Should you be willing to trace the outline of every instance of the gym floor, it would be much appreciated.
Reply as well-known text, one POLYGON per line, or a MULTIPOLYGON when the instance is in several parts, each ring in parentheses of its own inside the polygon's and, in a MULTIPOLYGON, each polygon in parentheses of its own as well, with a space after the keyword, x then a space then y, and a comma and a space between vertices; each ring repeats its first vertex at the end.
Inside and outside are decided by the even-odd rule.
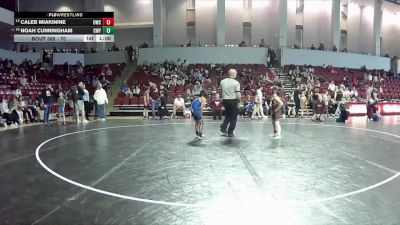
POLYGON ((139 225, 244 225, 274 224, 285 225, 338 225, 342 224, 379 225, 400 225, 400 117, 384 117, 381 122, 369 122, 364 118, 354 118, 347 124, 337 124, 331 119, 316 124, 308 119, 282 119, 282 140, 271 140, 272 129, 271 120, 252 121, 239 119, 234 138, 221 137, 219 131, 220 121, 205 120, 204 133, 209 139, 199 141, 194 138, 194 123, 189 120, 144 120, 110 119, 106 122, 92 122, 86 125, 69 124, 65 126, 54 124, 50 126, 39 125, 0 131, 0 224, 24 225, 28 224, 49 225, 95 224, 104 225, 126 224, 139 225))

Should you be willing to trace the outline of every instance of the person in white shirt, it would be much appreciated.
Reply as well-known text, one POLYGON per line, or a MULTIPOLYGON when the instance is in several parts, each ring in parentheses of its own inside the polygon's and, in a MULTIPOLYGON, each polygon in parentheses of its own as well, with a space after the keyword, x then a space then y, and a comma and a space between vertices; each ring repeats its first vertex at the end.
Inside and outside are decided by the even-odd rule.
POLYGON ((173 112, 171 116, 171 118, 175 118, 176 116, 176 112, 177 110, 181 110, 183 111, 183 115, 185 115, 186 109, 185 105, 185 101, 182 97, 181 94, 178 94, 174 101, 173 108, 173 112))
POLYGON ((347 100, 345 101, 349 101, 351 97, 351 93, 348 87, 347 87, 344 92, 344 98, 347 100))
POLYGON ((20 89, 19 88, 15 90, 14 93, 15 97, 18 98, 23 95, 22 94, 22 93, 20 89))
POLYGON ((332 92, 335 92, 336 88, 334 81, 331 81, 331 82, 328 87, 328 90, 332 92))
POLYGON ((353 99, 357 99, 358 97, 358 92, 355 87, 353 87, 350 93, 350 97, 353 99))
POLYGON ((160 70, 160 78, 163 79, 164 79, 164 75, 166 71, 164 67, 161 67, 160 70))
POLYGON ((251 119, 255 119, 256 114, 260 115, 260 118, 266 118, 265 113, 264 115, 263 104, 263 97, 262 90, 263 86, 261 85, 259 85, 257 91, 256 89, 255 104, 256 102, 255 107, 252 114, 251 119))
POLYGON ((101 121, 105 121, 105 105, 108 104, 108 99, 106 91, 103 89, 101 84, 99 82, 97 88, 97 89, 94 94, 94 99, 96 100, 97 104, 97 110, 99 117, 101 121))

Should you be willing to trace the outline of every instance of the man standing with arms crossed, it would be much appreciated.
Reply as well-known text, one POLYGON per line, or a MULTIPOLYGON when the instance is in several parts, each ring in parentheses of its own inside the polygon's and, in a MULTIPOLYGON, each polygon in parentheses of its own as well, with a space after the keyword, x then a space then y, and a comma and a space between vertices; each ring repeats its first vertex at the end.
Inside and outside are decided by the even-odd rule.
POLYGON ((238 108, 237 104, 238 104, 241 98, 240 87, 240 83, 236 79, 237 71, 231 68, 228 72, 228 78, 223 79, 220 84, 222 91, 222 95, 223 101, 225 108, 225 117, 223 123, 220 127, 220 130, 223 134, 223 136, 234 137, 233 131, 234 131, 236 124, 238 112, 238 108))

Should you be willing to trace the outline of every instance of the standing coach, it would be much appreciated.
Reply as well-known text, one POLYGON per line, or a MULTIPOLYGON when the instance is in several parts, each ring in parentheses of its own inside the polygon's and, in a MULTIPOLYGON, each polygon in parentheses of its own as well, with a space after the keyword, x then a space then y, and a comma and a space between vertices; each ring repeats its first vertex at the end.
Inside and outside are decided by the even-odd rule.
POLYGON ((236 79, 237 71, 231 68, 228 72, 228 78, 223 79, 220 84, 222 91, 222 96, 225 109, 225 117, 223 123, 220 127, 220 131, 222 132, 224 136, 232 137, 234 136, 233 132, 235 128, 237 119, 238 112, 238 108, 237 104, 239 103, 241 97, 240 88, 240 83, 236 79))

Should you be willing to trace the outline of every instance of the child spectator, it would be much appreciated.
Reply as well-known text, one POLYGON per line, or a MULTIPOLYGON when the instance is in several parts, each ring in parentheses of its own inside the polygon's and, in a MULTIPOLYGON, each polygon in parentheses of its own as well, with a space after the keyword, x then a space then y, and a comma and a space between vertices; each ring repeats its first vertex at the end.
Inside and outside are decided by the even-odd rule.
POLYGON ((62 124, 65 125, 66 125, 65 114, 65 100, 63 92, 60 92, 59 94, 59 98, 57 99, 58 111, 58 122, 59 126, 61 123, 61 116, 62 118, 62 124))
POLYGON ((221 120, 222 118, 222 112, 224 108, 223 105, 223 101, 219 98, 219 94, 217 93, 214 98, 210 101, 209 105, 212 110, 213 114, 213 120, 216 120, 218 116, 218 120, 221 120))

